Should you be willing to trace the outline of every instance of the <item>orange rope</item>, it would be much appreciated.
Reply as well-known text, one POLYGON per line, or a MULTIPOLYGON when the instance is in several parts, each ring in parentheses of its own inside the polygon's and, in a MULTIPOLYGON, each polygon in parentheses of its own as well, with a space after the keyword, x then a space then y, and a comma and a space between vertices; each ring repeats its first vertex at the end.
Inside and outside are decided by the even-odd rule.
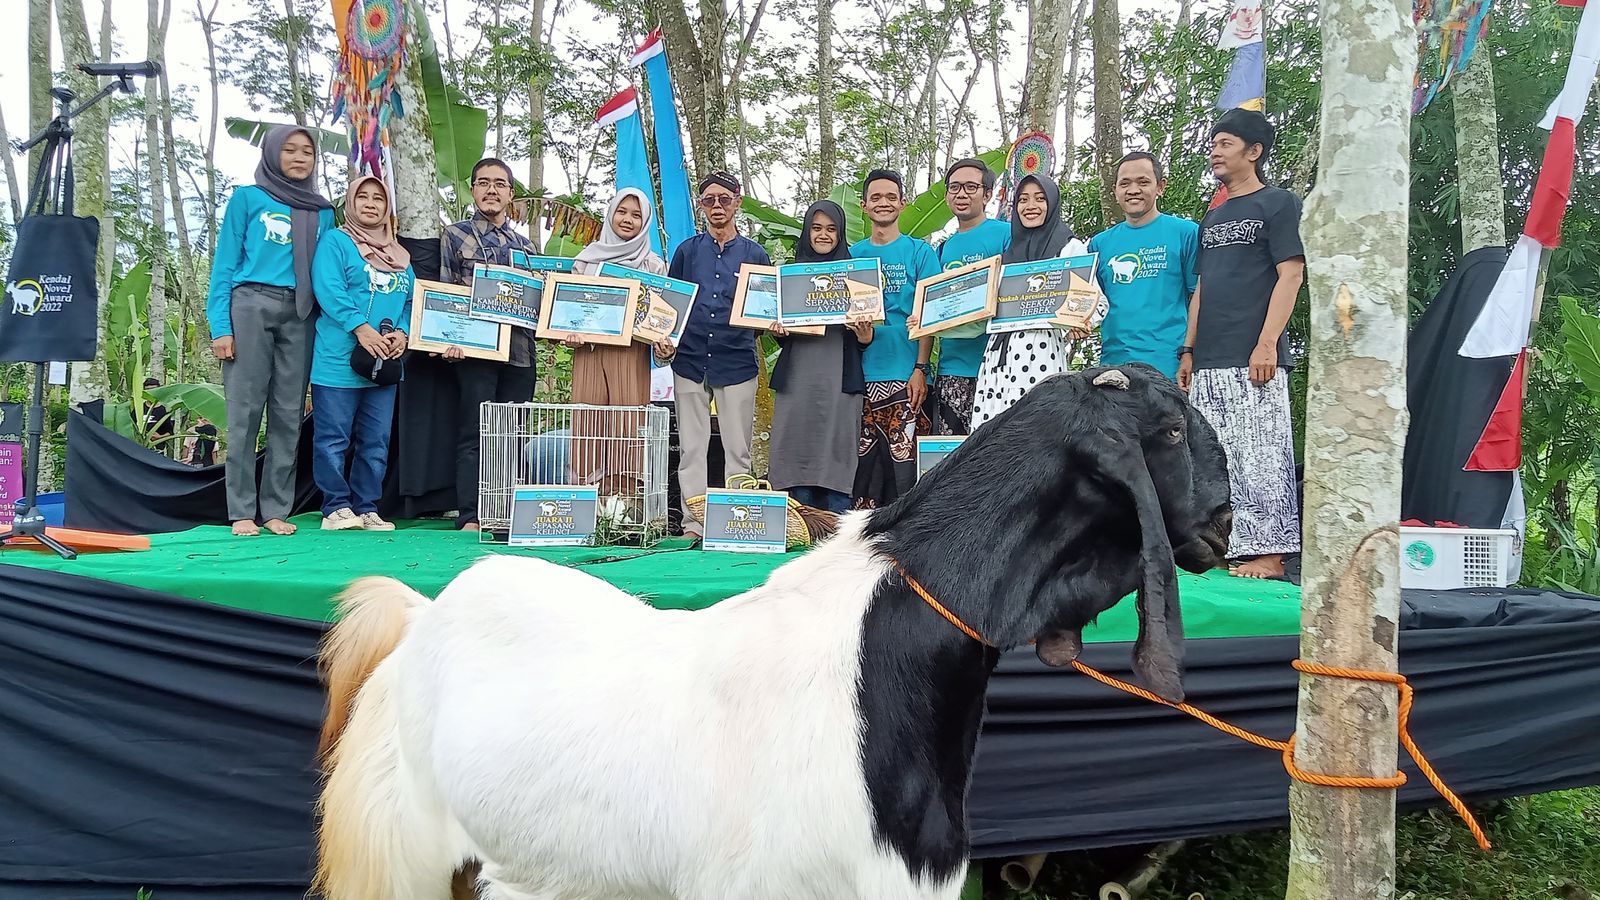
MULTIPOLYGON (((1322 787, 1362 789, 1395 789, 1406 783, 1406 776, 1398 771, 1391 777, 1375 777, 1327 775, 1301 770, 1294 762, 1295 735, 1284 741, 1273 740, 1239 728, 1186 703, 1174 703, 1147 690, 1105 674, 1075 659, 1071 664, 1075 670, 1101 683, 1141 698, 1185 713, 1223 732, 1260 747, 1280 751, 1286 771, 1293 779, 1322 787)), ((1481 826, 1464 803, 1444 782, 1411 737, 1408 726, 1415 693, 1404 676, 1397 673, 1369 671, 1328 666, 1297 659, 1292 664, 1297 671, 1305 674, 1395 685, 1399 689, 1398 733, 1400 742, 1427 779, 1464 821, 1482 850, 1487 851, 1491 845, 1481 826)), ((919 582, 901 568, 898 573, 922 600, 967 636, 983 644, 994 646, 931 595, 919 582)))

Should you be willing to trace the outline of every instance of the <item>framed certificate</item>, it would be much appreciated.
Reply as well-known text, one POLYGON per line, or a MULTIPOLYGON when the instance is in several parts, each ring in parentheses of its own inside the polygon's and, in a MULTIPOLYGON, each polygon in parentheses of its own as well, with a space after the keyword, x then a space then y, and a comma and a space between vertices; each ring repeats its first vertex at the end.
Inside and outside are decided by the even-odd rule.
POLYGON ((1098 302, 1099 292, 1093 275, 1098 253, 1006 265, 1002 267, 995 314, 987 327, 989 334, 1051 326, 1072 327, 1086 323, 1095 305, 1090 303, 1080 322, 1063 318, 1063 310, 1084 306, 1088 294, 1092 294, 1098 302))
POLYGON ((529 328, 537 327, 542 281, 538 276, 510 267, 478 263, 474 266, 469 309, 471 318, 529 328))
POLYGON ((917 468, 916 473, 919 480, 930 470, 941 461, 956 450, 965 439, 965 436, 920 436, 916 438, 917 468))
POLYGON ((557 257, 532 255, 520 250, 512 249, 510 256, 512 266, 532 271, 569 273, 574 271, 575 259, 567 257, 557 257))
POLYGON ((641 285, 641 293, 634 321, 633 339, 645 343, 653 343, 666 338, 674 347, 678 344, 699 288, 695 283, 637 270, 611 263, 603 263, 598 270, 598 275, 636 281, 641 285))
POLYGON ((883 278, 880 262, 876 257, 831 261, 786 264, 777 268, 779 320, 785 327, 847 324, 848 319, 864 317, 871 322, 884 322, 883 278))
POLYGON ((705 510, 705 531, 702 545, 704 550, 753 553, 786 553, 788 496, 785 492, 717 489, 707 490, 705 510))
POLYGON ((909 330, 909 337, 913 340, 988 319, 994 315, 1000 274, 1000 258, 996 256, 954 269, 918 283, 912 314, 920 322, 917 328, 909 330))
POLYGON ((409 347, 423 352, 442 353, 452 347, 457 347, 469 358, 504 362, 509 359, 510 327, 502 323, 473 318, 470 313, 472 291, 469 287, 417 279, 414 286, 409 347))
MULTIPOLYGON (((732 326, 761 330, 768 330, 778 322, 778 295, 777 268, 757 266, 746 263, 741 265, 738 282, 733 301, 729 321, 732 326)), ((825 331, 825 326, 786 327, 791 334, 822 335, 825 331)))
POLYGON ((537 337, 562 340, 574 335, 596 344, 626 346, 631 343, 635 311, 641 288, 637 282, 599 276, 551 272, 545 278, 537 337))
POLYGON ((544 485, 514 486, 508 537, 508 546, 584 546, 592 543, 597 519, 598 486, 544 485))

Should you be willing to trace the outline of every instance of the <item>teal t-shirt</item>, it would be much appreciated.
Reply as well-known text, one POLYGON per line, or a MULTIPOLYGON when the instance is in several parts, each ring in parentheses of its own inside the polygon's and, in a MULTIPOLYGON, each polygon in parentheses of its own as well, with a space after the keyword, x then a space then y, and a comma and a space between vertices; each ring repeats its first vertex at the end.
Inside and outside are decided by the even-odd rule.
POLYGON ((914 371, 917 358, 917 343, 908 338, 907 320, 913 308, 917 281, 936 276, 941 270, 937 255, 925 241, 902 235, 886 245, 875 245, 869 237, 851 245, 851 255, 856 258, 877 257, 880 261, 884 281, 886 322, 876 326, 873 341, 863 351, 863 374, 867 382, 907 381, 914 371))
MULTIPOLYGON (((1003 254, 1010 244, 1011 230, 1009 223, 993 219, 987 219, 969 231, 952 233, 942 244, 939 249, 943 270, 948 271, 989 257, 1003 254)), ((988 342, 987 333, 967 338, 939 338, 938 374, 959 377, 977 377, 988 342)))
POLYGON ((1108 301, 1108 312, 1101 326, 1103 364, 1111 365, 1129 362, 1145 362, 1175 379, 1179 362, 1177 354, 1186 334, 1189 301, 1197 284, 1198 225, 1189 219, 1162 213, 1137 229, 1124 221, 1093 237, 1087 250, 1098 253, 1097 276, 1108 301))
POLYGON ((348 388, 375 387, 374 383, 356 374, 350 365, 350 355, 357 343, 354 332, 362 323, 376 328, 387 317, 398 330, 408 332, 414 274, 409 266, 402 272, 386 272, 374 268, 362 257, 352 238, 340 228, 324 233, 313 261, 313 281, 321 312, 316 322, 310 382, 325 387, 348 388))
MULTIPOLYGON (((207 302, 207 313, 212 340, 232 334, 231 303, 233 288, 244 283, 255 283, 281 287, 295 287, 291 232, 291 208, 273 198, 257 185, 245 185, 236 188, 229 200, 217 234, 207 302)), ((332 209, 320 211, 318 241, 335 224, 332 209)))

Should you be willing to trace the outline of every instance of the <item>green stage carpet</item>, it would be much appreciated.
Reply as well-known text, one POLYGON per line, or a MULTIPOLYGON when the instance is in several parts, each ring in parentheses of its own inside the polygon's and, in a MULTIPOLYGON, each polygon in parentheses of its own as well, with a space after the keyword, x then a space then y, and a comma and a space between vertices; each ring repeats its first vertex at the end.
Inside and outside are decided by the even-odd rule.
MULTIPOLYGON (((476 534, 455 531, 442 522, 408 522, 392 533, 319 531, 320 515, 297 517, 300 532, 293 536, 234 537, 227 527, 200 527, 184 533, 151 536, 151 551, 85 554, 70 562, 34 549, 0 550, 0 578, 5 564, 44 568, 276 615, 321 620, 330 618, 332 597, 354 578, 366 575, 392 575, 427 595, 437 594, 453 576, 487 553, 529 555, 581 568, 661 608, 700 609, 759 585, 774 568, 799 555, 774 556, 703 552, 675 539, 647 551, 634 548, 571 548, 527 550, 480 543, 476 534)), ((1289 635, 1299 632, 1299 589, 1287 583, 1246 581, 1219 572, 1204 576, 1181 575, 1185 629, 1189 638, 1289 635)), ((1084 638, 1095 641, 1133 641, 1138 631, 1131 599, 1106 612, 1084 638)))

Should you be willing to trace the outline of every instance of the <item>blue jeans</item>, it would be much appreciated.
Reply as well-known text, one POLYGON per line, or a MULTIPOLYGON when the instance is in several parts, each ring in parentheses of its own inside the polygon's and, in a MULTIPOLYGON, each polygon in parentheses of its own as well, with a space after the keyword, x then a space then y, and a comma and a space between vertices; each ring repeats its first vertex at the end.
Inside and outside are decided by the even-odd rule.
POLYGON ((806 485, 789 487, 788 492, 793 499, 803 505, 818 509, 836 513, 849 511, 851 499, 849 494, 817 486, 806 485))
POLYGON ((312 384, 314 434, 312 456, 314 482, 324 495, 322 510, 325 516, 342 508, 349 508, 357 515, 376 511, 386 473, 397 386, 393 385, 364 388, 339 388, 312 384))

